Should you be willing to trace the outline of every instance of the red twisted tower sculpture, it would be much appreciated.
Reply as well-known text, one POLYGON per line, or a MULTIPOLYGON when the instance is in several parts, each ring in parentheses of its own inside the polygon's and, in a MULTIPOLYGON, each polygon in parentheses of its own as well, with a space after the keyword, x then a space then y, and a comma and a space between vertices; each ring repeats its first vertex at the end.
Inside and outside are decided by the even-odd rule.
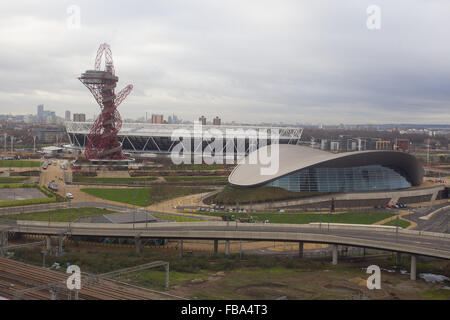
POLYGON ((117 108, 131 91, 134 86, 130 85, 127 86, 116 95, 114 91, 119 78, 115 74, 110 46, 105 43, 99 46, 95 62, 95 70, 88 70, 79 77, 79 80, 90 90, 102 111, 95 121, 89 133, 85 148, 85 155, 88 160, 99 159, 121 160, 125 158, 122 152, 122 145, 118 140, 117 135, 122 125, 122 121, 117 108), (103 54, 105 55, 105 68, 101 71, 101 65, 103 54))

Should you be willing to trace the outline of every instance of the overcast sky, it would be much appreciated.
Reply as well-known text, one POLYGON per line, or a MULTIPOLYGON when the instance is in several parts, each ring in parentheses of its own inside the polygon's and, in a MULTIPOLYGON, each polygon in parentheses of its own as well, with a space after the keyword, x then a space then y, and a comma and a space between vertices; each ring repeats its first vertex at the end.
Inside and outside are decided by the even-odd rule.
POLYGON ((186 120, 193 120, 203 114, 210 119, 217 115, 225 121, 329 124, 348 123, 450 123, 450 0, 444 0, 285 0, 224 0, 94 1, 2 0, 0 4, 0 113, 24 114, 35 113, 38 103, 62 116, 65 110, 87 113, 88 119, 100 111, 91 94, 77 79, 81 72, 93 68, 96 51, 102 42, 110 43, 112 49, 119 89, 130 83, 134 85, 134 90, 119 108, 123 118, 136 118, 154 113, 175 114, 186 120), (373 3, 381 8, 381 30, 369 30, 366 24, 369 14, 365 11, 373 3), (72 15, 66 11, 71 4, 80 7, 80 29, 69 28, 72 15))

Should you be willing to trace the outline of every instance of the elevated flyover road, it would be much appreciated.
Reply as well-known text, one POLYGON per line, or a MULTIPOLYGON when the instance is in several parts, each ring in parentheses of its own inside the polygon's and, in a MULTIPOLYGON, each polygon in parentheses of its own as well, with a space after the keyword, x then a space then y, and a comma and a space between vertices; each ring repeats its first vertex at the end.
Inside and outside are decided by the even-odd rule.
MULTIPOLYGON (((147 224, 111 224, 44 222, 32 221, 18 221, 14 224, 9 223, 2 226, 3 222, 0 222, 0 228, 7 227, 9 231, 28 234, 80 236, 115 237, 141 238, 192 239, 226 240, 229 247, 229 241, 249 240, 274 241, 288 241, 302 243, 321 243, 370 248, 446 259, 450 259, 450 234, 410 230, 386 226, 315 223, 304 225, 282 224, 255 224, 231 222, 166 222, 147 224)), ((333 257, 335 249, 333 245, 333 257)))

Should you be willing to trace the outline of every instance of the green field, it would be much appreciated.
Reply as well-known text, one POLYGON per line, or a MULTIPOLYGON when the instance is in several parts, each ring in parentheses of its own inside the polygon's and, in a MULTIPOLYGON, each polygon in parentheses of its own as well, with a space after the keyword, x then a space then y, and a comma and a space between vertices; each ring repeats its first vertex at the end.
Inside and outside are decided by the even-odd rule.
POLYGON ((178 177, 165 177, 165 180, 169 182, 192 182, 197 181, 216 182, 226 182, 228 181, 228 177, 214 176, 180 176, 178 177))
POLYGON ((80 208, 60 209, 38 212, 30 213, 26 213, 6 215, 0 216, 1 219, 16 220, 44 221, 61 222, 71 222, 75 220, 80 217, 87 216, 94 216, 113 213, 115 212, 105 209, 96 208, 90 207, 85 208, 80 208))
POLYGON ((216 165, 205 165, 195 164, 189 165, 182 164, 178 165, 174 165, 170 166, 170 169, 173 170, 218 170, 226 170, 226 168, 216 165))
POLYGON ((28 179, 27 177, 0 177, 0 183, 17 183, 22 182, 28 179))
POLYGON ((309 197, 326 194, 327 193, 313 192, 293 192, 282 188, 274 187, 243 188, 236 188, 228 185, 221 192, 214 196, 211 200, 213 203, 222 204, 251 203, 283 200, 309 197))
MULTIPOLYGON (((398 222, 398 226, 405 229, 411 225, 411 223, 407 221, 399 219, 398 222)), ((383 224, 383 225, 390 226, 397 226, 397 219, 395 219, 388 222, 383 224)))
POLYGON ((4 167, 8 168, 9 167, 40 167, 40 161, 20 160, 0 160, 0 167, 4 167))
POLYGON ((153 214, 153 216, 163 219, 172 220, 176 222, 194 222, 203 221, 203 220, 187 217, 175 216, 160 214, 153 214))
MULTIPOLYGON (((358 224, 372 224, 390 217, 394 216, 394 214, 387 212, 348 212, 336 214, 322 214, 300 213, 281 213, 277 212, 275 213, 272 212, 268 213, 248 213, 258 221, 262 222, 267 219, 271 223, 305 224, 314 222, 358 224)), ((241 218, 249 217, 244 213, 212 213, 196 212, 196 214, 218 216, 234 214, 237 218, 243 217, 241 218)))
POLYGON ((95 183, 131 183, 142 182, 153 181, 157 179, 156 177, 129 178, 108 178, 90 177, 77 176, 73 177, 73 182, 95 183))
POLYGON ((166 200, 187 195, 211 191, 208 189, 192 187, 156 186, 158 187, 138 188, 82 188, 81 191, 93 196, 108 200, 140 206, 148 206, 155 203, 166 200))

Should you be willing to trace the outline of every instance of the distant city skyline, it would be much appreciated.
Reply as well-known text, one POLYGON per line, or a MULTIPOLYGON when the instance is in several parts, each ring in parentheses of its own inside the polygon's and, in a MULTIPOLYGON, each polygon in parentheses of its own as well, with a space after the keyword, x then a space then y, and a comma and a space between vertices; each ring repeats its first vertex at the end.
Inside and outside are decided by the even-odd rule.
POLYGON ((66 110, 76 113, 84 113, 88 119, 98 112, 98 106, 77 78, 84 70, 93 68, 92 61, 100 43, 106 42, 111 45, 116 68, 120 70, 118 87, 132 82, 134 90, 119 109, 123 119, 137 119, 149 114, 177 115, 181 119, 193 121, 202 115, 212 121, 218 114, 223 123, 234 121, 245 123, 299 123, 316 125, 409 123, 438 124, 450 123, 450 45, 446 40, 450 34, 450 3, 446 0, 425 1, 413 0, 380 0, 376 3, 381 9, 381 30, 369 30, 366 25, 368 7, 374 3, 367 0, 346 0, 342 2, 306 1, 250 1, 243 3, 236 0, 216 3, 198 0, 187 3, 173 0, 144 2, 132 0, 125 5, 121 1, 95 2, 84 0, 74 2, 80 10, 79 28, 68 27, 68 3, 48 0, 41 1, 19 0, 0 4, 0 114, 35 114, 36 106, 42 104, 64 119, 66 110))

